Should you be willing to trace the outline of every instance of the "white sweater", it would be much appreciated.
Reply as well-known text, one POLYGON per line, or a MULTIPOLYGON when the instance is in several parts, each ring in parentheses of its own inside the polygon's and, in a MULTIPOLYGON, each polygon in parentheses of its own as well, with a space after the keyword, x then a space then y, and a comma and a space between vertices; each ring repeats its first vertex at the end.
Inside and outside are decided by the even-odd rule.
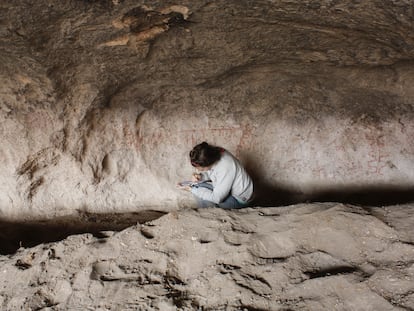
POLYGON ((239 202, 247 202, 252 198, 253 192, 253 184, 252 180, 243 167, 239 162, 231 153, 224 151, 221 156, 220 160, 213 164, 210 170, 203 172, 203 179, 210 179, 213 186, 213 190, 202 187, 192 187, 192 193, 203 200, 210 201, 217 204, 222 202, 230 195, 234 196, 239 202))

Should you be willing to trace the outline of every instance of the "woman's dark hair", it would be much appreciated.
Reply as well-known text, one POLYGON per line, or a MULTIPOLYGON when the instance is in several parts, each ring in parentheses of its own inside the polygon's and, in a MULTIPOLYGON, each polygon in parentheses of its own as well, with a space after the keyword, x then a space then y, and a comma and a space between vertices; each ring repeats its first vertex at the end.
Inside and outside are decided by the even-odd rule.
POLYGON ((218 161, 221 157, 221 153, 225 150, 223 148, 215 146, 210 145, 206 142, 202 142, 194 147, 190 152, 189 154, 192 166, 208 167, 218 161))

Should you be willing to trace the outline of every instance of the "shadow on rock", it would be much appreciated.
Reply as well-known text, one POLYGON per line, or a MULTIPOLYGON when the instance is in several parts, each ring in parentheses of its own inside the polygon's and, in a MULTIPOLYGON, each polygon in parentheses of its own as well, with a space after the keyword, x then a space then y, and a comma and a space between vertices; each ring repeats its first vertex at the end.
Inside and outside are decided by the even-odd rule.
POLYGON ((97 237, 102 237, 102 231, 120 231, 138 223, 143 223, 157 219, 166 214, 165 212, 149 210, 138 212, 116 213, 101 213, 79 212, 78 215, 57 217, 53 219, 40 219, 21 221, 0 220, 0 254, 6 255, 14 253, 21 247, 29 248, 42 243, 54 242, 59 241, 71 235, 75 234, 90 233, 97 237))
POLYGON ((322 202, 334 202, 365 206, 385 206, 410 203, 414 202, 414 188, 408 188, 380 185, 382 186, 358 187, 345 187, 342 189, 330 189, 308 194, 293 191, 285 188, 256 183, 256 198, 254 204, 258 206, 269 207, 301 203, 322 202))
POLYGON ((379 185, 377 186, 353 187, 345 187, 342 189, 332 189, 319 192, 312 196, 311 201, 316 202, 324 202, 331 201, 358 205, 375 206, 384 206, 409 203, 414 202, 414 188, 401 187, 393 186, 379 185))
POLYGON ((253 205, 266 207, 287 205, 300 203, 323 202, 334 202, 365 206, 385 206, 410 203, 414 202, 414 188, 408 188, 382 185, 380 186, 353 187, 345 187, 341 189, 328 189, 308 194, 277 186, 272 186, 264 183, 256 182, 255 200, 253 205))

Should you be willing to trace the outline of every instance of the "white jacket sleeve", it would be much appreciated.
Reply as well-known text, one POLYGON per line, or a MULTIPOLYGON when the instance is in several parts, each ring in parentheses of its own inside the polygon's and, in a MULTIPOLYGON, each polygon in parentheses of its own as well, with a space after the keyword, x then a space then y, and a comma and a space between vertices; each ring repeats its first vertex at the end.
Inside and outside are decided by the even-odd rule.
POLYGON ((234 163, 226 163, 226 165, 216 167, 210 174, 213 184, 213 190, 208 189, 203 187, 192 187, 192 193, 196 196, 203 200, 210 201, 216 204, 223 202, 229 195, 231 191, 233 183, 235 179, 236 173, 236 168, 234 163))

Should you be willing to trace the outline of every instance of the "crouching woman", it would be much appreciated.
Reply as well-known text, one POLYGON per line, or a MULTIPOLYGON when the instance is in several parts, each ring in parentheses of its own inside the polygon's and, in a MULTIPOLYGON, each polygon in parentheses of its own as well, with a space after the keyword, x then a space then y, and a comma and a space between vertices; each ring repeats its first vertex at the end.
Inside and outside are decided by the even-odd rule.
POLYGON ((251 203, 253 198, 253 181, 244 168, 240 163, 231 153, 220 147, 210 145, 204 142, 195 146, 189 153, 190 159, 192 166, 196 168, 197 172, 193 174, 193 184, 189 189, 196 198, 199 207, 211 207, 213 206, 228 209, 248 207, 251 203))

